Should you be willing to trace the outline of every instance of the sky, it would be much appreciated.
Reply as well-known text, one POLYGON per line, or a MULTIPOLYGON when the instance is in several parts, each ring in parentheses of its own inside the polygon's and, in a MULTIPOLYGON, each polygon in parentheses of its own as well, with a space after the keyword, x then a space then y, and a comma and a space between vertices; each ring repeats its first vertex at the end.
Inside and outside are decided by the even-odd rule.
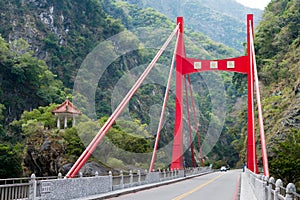
POLYGON ((271 0, 235 0, 238 2, 244 5, 245 6, 253 8, 258 8, 262 10, 266 7, 271 0))

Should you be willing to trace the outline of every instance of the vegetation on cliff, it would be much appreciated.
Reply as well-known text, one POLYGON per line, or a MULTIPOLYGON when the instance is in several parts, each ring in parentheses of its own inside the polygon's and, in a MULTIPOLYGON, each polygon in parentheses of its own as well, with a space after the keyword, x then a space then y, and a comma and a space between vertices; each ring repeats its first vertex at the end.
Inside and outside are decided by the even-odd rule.
POLYGON ((258 26, 255 40, 259 72, 260 84, 263 91, 263 95, 262 100, 266 135, 267 139, 267 145, 270 158, 271 176, 279 177, 288 182, 298 182, 300 177, 299 164, 300 157, 299 153, 299 144, 300 122, 300 28, 300 3, 296 0, 277 0, 271 2, 264 13, 262 22, 258 26))
MULTIPOLYGON (((107 118, 111 112, 112 93, 115 86, 122 77, 136 66, 148 64, 157 50, 150 48, 174 28, 175 24, 165 16, 151 8, 142 9, 136 5, 118 1, 105 0, 65 1, 52 0, 46 1, 9 1, 5 0, 0 2, 1 15, 0 40, 0 136, 1 164, 10 163, 10 167, 0 166, 0 177, 7 177, 29 175, 34 172, 39 176, 55 175, 59 172, 66 173, 107 118), (55 120, 50 111, 68 95, 72 99, 71 91, 80 65, 92 49, 110 37, 126 29, 131 31, 124 40, 137 44, 138 48, 114 60, 104 73, 97 87, 95 107, 98 120, 92 120, 84 114, 78 122, 78 126, 62 130, 56 129, 55 120), (137 43, 134 29, 138 27, 146 33, 159 29, 164 31, 153 34, 149 40, 137 43)), ((299 1, 276 0, 271 2, 264 14, 263 19, 257 29, 255 40, 264 113, 265 125, 270 163, 271 174, 277 177, 287 177, 293 167, 299 169, 299 155, 292 152, 299 147, 300 114, 299 33, 299 1), (283 156, 288 156, 288 162, 280 162, 283 156), (292 142, 296 145, 286 145, 292 142), (280 164, 281 170, 277 169, 280 164)), ((246 157, 245 146, 247 127, 247 118, 245 110, 246 103, 245 76, 222 73, 220 82, 213 79, 214 75, 192 76, 192 82, 197 83, 201 92, 194 94, 201 110, 199 118, 201 125, 199 129, 204 140, 211 120, 215 120, 213 124, 220 127, 221 123, 213 112, 212 97, 223 98, 222 103, 226 102, 227 108, 225 122, 220 134, 220 138, 208 156, 211 161, 216 161, 215 166, 226 164, 240 166, 246 157), (219 86, 223 83, 225 92, 224 97, 217 92, 210 91, 204 80, 219 86)), ((156 130, 150 128, 155 124, 149 113, 154 112, 157 104, 162 101, 165 86, 147 83, 140 88, 129 104, 129 109, 132 121, 121 119, 114 125, 90 160, 99 162, 104 167, 103 172, 110 167, 117 169, 147 168, 150 158, 156 130)), ((187 28, 186 32, 187 55, 208 59, 231 57, 238 54, 224 45, 213 41, 202 33, 194 32, 187 28)), ((166 147, 172 141, 174 117, 166 120, 159 147, 166 147)), ((169 152, 160 151, 156 167, 167 167, 169 152)), ((114 54, 122 47, 118 42, 108 46, 114 54)), ((299 181, 299 171, 288 177, 287 181, 299 181)), ((170 55, 166 54, 162 56, 163 61, 169 60, 170 55)), ((86 98, 82 94, 80 101, 87 104, 86 98)), ((170 106, 168 111, 173 112, 174 108, 170 106)), ((189 163, 187 150, 186 159, 188 165, 189 163)), ((174 106, 174 100, 170 100, 170 104, 174 106)))

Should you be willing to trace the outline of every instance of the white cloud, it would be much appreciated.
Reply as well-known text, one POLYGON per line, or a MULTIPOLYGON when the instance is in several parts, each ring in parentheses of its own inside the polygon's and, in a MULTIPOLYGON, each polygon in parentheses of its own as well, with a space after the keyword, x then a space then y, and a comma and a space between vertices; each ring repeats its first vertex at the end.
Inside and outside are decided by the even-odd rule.
POLYGON ((235 0, 238 2, 244 5, 245 6, 253 8, 258 8, 263 10, 268 4, 271 0, 235 0))

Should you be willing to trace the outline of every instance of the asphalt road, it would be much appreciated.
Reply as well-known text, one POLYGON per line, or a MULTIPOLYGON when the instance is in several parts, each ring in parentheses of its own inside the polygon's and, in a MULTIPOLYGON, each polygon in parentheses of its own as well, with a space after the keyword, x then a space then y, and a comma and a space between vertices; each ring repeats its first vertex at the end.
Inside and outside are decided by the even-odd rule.
POLYGON ((134 193, 124 195, 111 199, 118 200, 182 200, 180 199, 189 200, 235 200, 237 195, 240 182, 240 176, 241 170, 231 170, 226 172, 218 172, 205 175, 168 185, 158 187, 134 193))

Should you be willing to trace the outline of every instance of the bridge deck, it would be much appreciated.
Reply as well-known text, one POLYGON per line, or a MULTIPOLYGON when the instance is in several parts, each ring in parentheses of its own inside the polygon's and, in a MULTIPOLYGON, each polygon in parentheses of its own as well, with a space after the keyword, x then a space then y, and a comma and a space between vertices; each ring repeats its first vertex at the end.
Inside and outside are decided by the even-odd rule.
POLYGON ((152 199, 155 197, 155 199, 172 199, 176 200, 183 199, 194 199, 198 197, 204 197, 207 199, 225 199, 231 200, 233 199, 238 200, 239 198, 243 200, 256 200, 256 199, 252 191, 251 185, 247 181, 245 174, 240 170, 231 170, 227 172, 218 172, 192 178, 183 178, 178 182, 171 181, 168 183, 159 183, 141 186, 119 190, 104 194, 96 195, 84 198, 79 198, 82 200, 87 200, 107 198, 111 198, 123 200, 130 199, 139 199, 143 200, 152 199), (240 196, 239 193, 239 185, 240 187, 240 196))

